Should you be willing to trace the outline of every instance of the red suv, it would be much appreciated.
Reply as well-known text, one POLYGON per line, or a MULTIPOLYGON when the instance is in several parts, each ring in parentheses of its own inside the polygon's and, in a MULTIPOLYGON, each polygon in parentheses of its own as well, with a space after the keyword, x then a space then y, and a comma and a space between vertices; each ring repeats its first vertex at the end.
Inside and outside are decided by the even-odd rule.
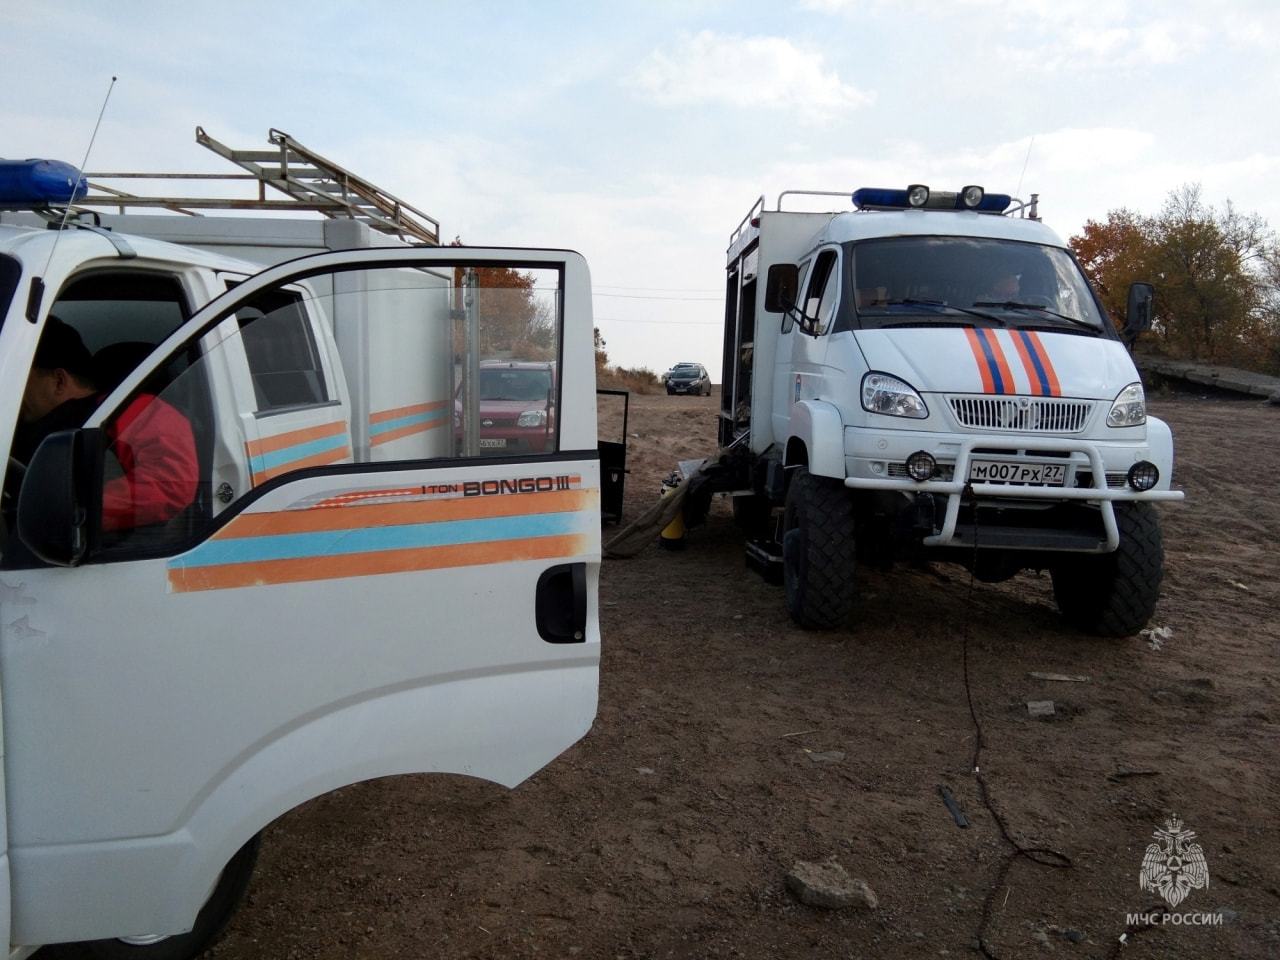
MULTIPOLYGON (((482 454, 539 453, 554 449, 554 411, 556 391, 556 364, 552 362, 520 361, 487 361, 481 363, 479 380, 480 450, 482 454)), ((463 433, 461 418, 461 386, 458 393, 457 437, 461 448, 463 433)))

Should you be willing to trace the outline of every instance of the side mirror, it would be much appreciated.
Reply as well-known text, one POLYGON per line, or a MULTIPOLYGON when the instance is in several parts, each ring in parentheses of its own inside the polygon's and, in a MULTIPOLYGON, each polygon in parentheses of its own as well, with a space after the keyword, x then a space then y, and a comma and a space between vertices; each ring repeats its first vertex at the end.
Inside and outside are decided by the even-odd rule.
POLYGON ((1127 342, 1131 342, 1136 339, 1137 334, 1150 330, 1153 321, 1154 301, 1154 288, 1150 283, 1136 282, 1129 287, 1125 324, 1122 332, 1127 342))
POLYGON ((797 302, 799 268, 795 264, 783 263, 770 266, 767 276, 764 307, 766 311, 776 313, 787 313, 795 309, 797 302))
POLYGON ((20 540, 40 561, 57 566, 75 566, 83 557, 87 548, 87 507, 84 447, 86 431, 69 430, 51 434, 40 445, 27 468, 18 499, 16 527, 20 540))

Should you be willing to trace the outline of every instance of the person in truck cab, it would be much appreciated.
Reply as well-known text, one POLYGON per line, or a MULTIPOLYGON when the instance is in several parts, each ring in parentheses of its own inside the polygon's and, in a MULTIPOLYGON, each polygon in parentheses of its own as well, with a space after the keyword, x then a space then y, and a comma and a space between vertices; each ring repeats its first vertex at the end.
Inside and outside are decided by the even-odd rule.
POLYGON ((989 303, 1001 303, 1014 301, 1018 299, 1020 291, 1020 279, 1018 273, 1011 268, 1007 268, 1000 271, 988 279, 986 286, 986 292, 976 300, 974 304, 989 303))
MULTIPOLYGON (((102 527, 105 532, 126 530, 171 520, 195 501, 199 474, 194 436, 188 418, 154 394, 141 393, 107 426, 108 448, 120 464, 121 474, 103 483, 102 527)), ((104 398, 94 382, 93 359, 76 330, 55 316, 49 315, 37 349, 20 408, 11 457, 25 466, 48 435, 81 426, 104 398)))

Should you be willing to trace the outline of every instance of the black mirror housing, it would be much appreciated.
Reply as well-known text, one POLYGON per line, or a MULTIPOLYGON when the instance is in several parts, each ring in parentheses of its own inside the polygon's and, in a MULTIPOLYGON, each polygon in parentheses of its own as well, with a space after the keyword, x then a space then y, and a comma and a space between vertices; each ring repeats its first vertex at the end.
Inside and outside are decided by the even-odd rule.
POLYGON ((18 499, 16 527, 20 540, 40 561, 57 566, 74 566, 84 558, 88 544, 87 475, 84 452, 87 432, 96 435, 96 431, 67 430, 55 433, 45 438, 28 465, 18 499))
POLYGON ((1135 282, 1130 285, 1127 302, 1126 318, 1123 332, 1127 340, 1135 338, 1137 334, 1151 329, 1154 310, 1154 288, 1150 283, 1135 282))
POLYGON ((767 275, 764 308, 767 312, 778 313, 785 313, 794 309, 797 304, 799 268, 796 264, 782 263, 770 266, 767 275))

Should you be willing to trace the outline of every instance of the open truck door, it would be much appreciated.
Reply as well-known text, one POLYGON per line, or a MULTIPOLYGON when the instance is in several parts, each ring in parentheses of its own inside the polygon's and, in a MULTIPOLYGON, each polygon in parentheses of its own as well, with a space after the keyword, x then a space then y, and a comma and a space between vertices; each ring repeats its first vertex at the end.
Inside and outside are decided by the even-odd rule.
MULTIPOLYGON (((23 543, 3 557, 0 629, 12 944, 127 938, 145 958, 149 943, 167 944, 220 927, 247 879, 254 839, 268 823, 300 803, 355 781, 410 772, 460 772, 514 787, 588 731, 598 702, 600 515, 589 275, 582 257, 566 251, 417 248, 320 254, 268 269, 199 310, 103 399, 82 429, 51 435, 31 459, 15 511, 23 543), (483 360, 515 355, 558 363, 554 423, 543 451, 471 457, 462 440, 479 414, 472 376, 483 360), (186 451, 178 468, 154 465, 147 425, 186 451)), ((35 335, 19 290, 1 335, 30 361, 35 335)), ((9 353, 2 402, 12 415, 25 377, 9 353)))

